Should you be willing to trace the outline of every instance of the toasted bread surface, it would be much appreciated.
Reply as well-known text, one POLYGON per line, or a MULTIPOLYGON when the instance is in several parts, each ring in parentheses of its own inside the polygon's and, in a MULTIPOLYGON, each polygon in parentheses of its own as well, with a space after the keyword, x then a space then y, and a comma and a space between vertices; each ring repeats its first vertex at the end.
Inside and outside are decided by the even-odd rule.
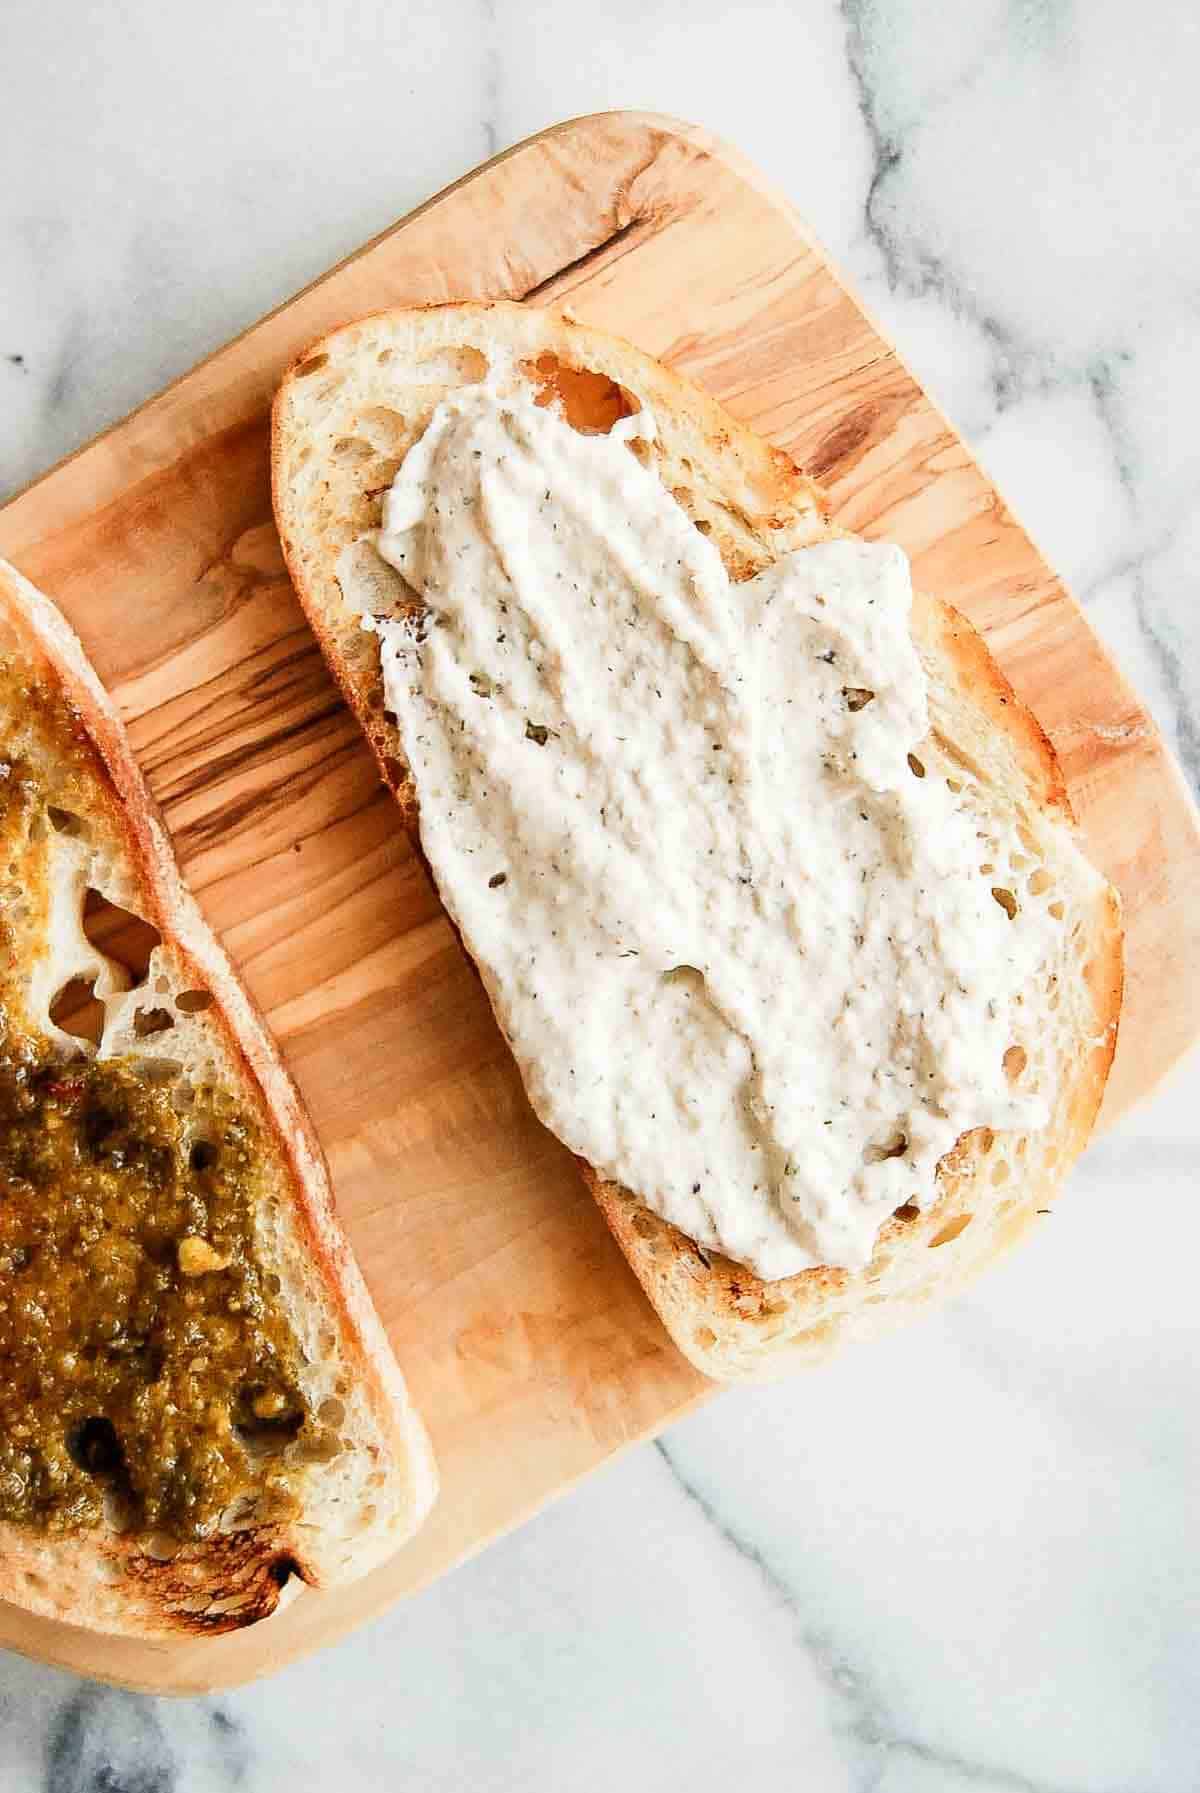
MULTIPOLYGON (((1032 997, 1045 1024, 1042 1073, 1055 1090, 1052 1122, 1038 1134, 974 1130, 940 1165, 936 1199, 923 1210, 901 1210, 884 1228, 865 1270, 816 1269, 770 1284, 693 1242, 587 1164, 580 1167, 615 1235, 679 1347, 703 1372, 722 1380, 760 1377, 824 1355, 837 1341, 876 1332, 902 1313, 960 1285, 1025 1232, 1049 1205, 1090 1133, 1113 1053, 1123 984, 1119 901, 1079 852, 1061 771, 1045 733, 1016 697, 976 630, 948 604, 918 595, 911 626, 930 684, 931 736, 921 749, 928 775, 970 782, 983 819, 1019 831, 1024 850, 1009 880, 1055 880, 1062 930, 1060 959, 1032 997)), ((420 600, 373 550, 383 494, 445 393, 480 379, 499 355, 579 428, 602 429, 645 404, 656 417, 656 441, 635 447, 699 528, 717 545, 732 579, 748 579, 787 551, 835 536, 822 493, 784 454, 738 424, 713 400, 628 344, 541 310, 493 301, 386 313, 347 326, 313 346, 286 375, 274 406, 273 467, 276 514, 292 579, 339 683, 357 714, 414 840, 419 827, 419 803, 384 696, 376 638, 361 627, 362 613, 396 616, 420 610, 420 600)))
MULTIPOLYGON (((196 1356, 158 1371, 183 1378, 160 1407, 190 1450, 198 1416, 211 1401, 213 1430, 243 1470, 237 1496, 213 1521, 148 1529, 143 1502, 165 1465, 130 1458, 112 1466, 131 1441, 111 1437, 107 1462, 83 1455, 103 1485, 104 1503, 45 1500, 41 1522, 0 1522, 0 1595, 33 1611, 113 1633, 147 1636, 223 1631, 270 1614, 292 1575, 317 1586, 352 1579, 391 1553, 422 1522, 437 1486, 429 1444, 334 1212, 326 1167, 310 1122, 268 1031, 179 875, 166 832, 132 755, 121 720, 65 620, 26 580, 0 562, 0 760, 29 797, 5 811, 0 887, 5 1037, 41 1076, 53 1076, 52 1125, 71 1126, 70 1104, 100 1077, 171 1094, 161 1110, 179 1113, 177 1145, 160 1148, 154 1174, 174 1195, 186 1184, 191 1239, 167 1241, 161 1301, 185 1312, 190 1288, 216 1288, 198 1308, 196 1356), (227 1337, 237 1360, 239 1304, 221 1313, 219 1253, 203 1235, 204 1169, 235 1135, 200 1136, 199 1122, 212 1113, 236 1117, 252 1199, 244 1247, 265 1316, 255 1337, 285 1360, 303 1410, 272 1432, 269 1417, 281 1398, 259 1388, 267 1421, 238 1454, 246 1413, 234 1407, 242 1392, 215 1383, 203 1341, 227 1337), (85 893, 148 926, 154 944, 138 981, 82 925, 85 893), (89 1045, 57 998, 73 983, 89 983, 99 1004, 89 1045)), ((145 1272, 137 1228, 121 1229, 121 1179, 133 1153, 108 1151, 103 1174, 114 1195, 99 1245, 137 1277, 145 1272)), ((153 1382, 154 1341, 121 1336, 113 1345, 132 1350, 153 1382)), ((52 1222, 72 1189, 67 1178, 38 1191, 52 1222)), ((70 1267, 71 1229, 49 1225, 65 1278, 70 1267)), ((47 1437, 31 1461, 53 1463, 60 1439, 47 1437)), ((104 1327, 103 1299, 92 1291, 86 1318, 104 1327)), ((8 1295, 20 1292, 21 1261, 8 1263, 8 1295)), ((19 1385, 20 1336, 6 1381, 19 1385)), ((124 1369, 109 1364, 109 1386, 122 1392, 124 1369)), ((81 1154, 101 1137, 80 1123, 81 1154)), ((77 1354, 105 1353, 91 1331, 77 1354)), ((58 1449, 59 1484, 73 1472, 58 1449)))

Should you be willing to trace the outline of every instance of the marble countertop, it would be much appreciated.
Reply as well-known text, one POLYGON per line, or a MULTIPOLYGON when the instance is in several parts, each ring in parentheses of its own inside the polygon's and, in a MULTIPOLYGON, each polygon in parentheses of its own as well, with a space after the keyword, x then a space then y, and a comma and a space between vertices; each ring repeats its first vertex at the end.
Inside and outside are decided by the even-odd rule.
MULTIPOLYGON (((1200 402, 1200 14, 1174 0, 1053 0, 617 0, 592 8, 554 0, 211 0, 201 9, 140 0, 12 0, 0 13, 0 63, 9 79, 0 124, 0 490, 14 489, 410 207, 496 149, 568 114, 638 104, 691 117, 738 143, 788 191, 1089 609, 1200 785, 1200 443, 1190 406, 1200 402)), ((731 1393, 601 1474, 511 1538, 328 1653, 241 1693, 174 1703, 117 1693, 11 1657, 0 1657, 0 1786, 15 1793, 265 1793, 272 1789, 712 1789, 761 1774, 806 1793, 1187 1793, 1200 1773, 1200 1552, 1196 1547, 1200 1079, 1195 1064, 1090 1151, 1063 1206, 1026 1250, 956 1305, 820 1374, 763 1391, 731 1393)))

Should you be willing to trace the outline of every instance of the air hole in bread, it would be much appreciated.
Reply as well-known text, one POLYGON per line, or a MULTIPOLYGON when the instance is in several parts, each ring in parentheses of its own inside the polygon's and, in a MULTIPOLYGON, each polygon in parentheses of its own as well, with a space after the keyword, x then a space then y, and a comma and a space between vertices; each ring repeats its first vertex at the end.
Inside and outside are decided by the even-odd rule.
POLYGON ((920 1211, 919 1207, 914 1202, 907 1202, 894 1211, 893 1218, 907 1223, 918 1218, 920 1211))
POLYGON ((712 524, 708 519, 702 518, 693 518, 693 524, 697 531, 706 537, 711 534, 712 524))
POLYGON ((299 1576, 299 1567, 294 1558, 287 1556, 280 1556, 272 1563, 270 1572, 272 1580, 281 1588, 294 1576, 299 1576))
POLYGON ((78 838, 86 833, 85 823, 76 813, 51 805, 47 807, 46 813, 51 826, 57 833, 78 838))
POLYGON ((307 378, 317 373, 328 365, 329 357, 327 353, 319 353, 310 357, 295 368, 293 377, 298 379, 307 378))
POLYGON ((1047 905, 1047 912, 1058 921, 1064 919, 1065 913, 1065 908, 1062 901, 1057 900, 1047 905))
POLYGON ((521 363, 521 371, 536 388, 535 404, 545 407, 554 407, 571 427, 584 434, 608 433, 621 418, 631 415, 639 408, 623 388, 605 374, 567 364, 551 353, 545 353, 532 362, 521 363))
MULTIPOLYGON (((484 352, 471 345, 448 345, 435 354, 417 363, 405 378, 414 385, 462 385, 479 384, 486 379, 490 365, 484 352)), ((383 351, 390 357, 392 351, 383 351)))
POLYGON ((1053 886, 1055 879, 1054 874, 1043 866, 1036 870, 1030 877, 1028 881, 1028 889, 1032 895, 1040 895, 1053 886))
POLYGON ((161 943, 161 932, 136 914, 113 903, 95 888, 88 888, 85 895, 82 918, 83 931, 89 942, 108 959, 120 964, 129 974, 131 987, 136 987, 146 981, 152 953, 161 943))
POLYGON ((78 1467, 95 1476, 117 1475, 124 1466, 124 1457, 120 1439, 111 1421, 106 1416, 91 1416, 77 1423, 68 1430, 65 1440, 67 1451, 78 1467))
POLYGON ((410 614, 419 603, 418 596, 397 571, 381 558, 370 540, 360 537, 343 548, 337 562, 336 580, 347 608, 360 614, 398 619, 410 614))
POLYGON ((924 764, 915 754, 910 752, 907 756, 907 763, 914 776, 921 778, 926 777, 926 769, 924 764))
MULTIPOLYGON (((401 412, 386 406, 373 406, 367 408, 360 414, 358 422, 369 444, 379 453, 401 455, 412 434, 409 422, 401 412)), ((395 471, 386 474, 386 484, 390 485, 395 471)))
POLYGON ((168 1011, 160 1007, 137 1010, 134 1017, 134 1031, 137 1037, 142 1039, 151 1037, 168 1030, 174 1025, 174 1020, 168 1011))
POLYGON ((105 1021, 105 1006, 95 995, 95 980, 75 977, 68 981, 60 990, 50 1005, 49 1017, 54 1026, 73 1037, 97 1046, 101 1038, 105 1021))
POLYGON ((1011 920, 1015 920, 1019 906, 1013 890, 1003 887, 992 887, 991 893, 994 899, 1005 912, 1011 920))
POLYGON ((853 713, 859 712, 875 699, 876 694, 873 690, 866 688, 845 687, 842 692, 849 711, 853 713))
POLYGON ((995 1145, 995 1135, 991 1128, 981 1128, 977 1134, 978 1150, 981 1155, 985 1156, 991 1152, 995 1145))
POLYGON ((868 1145, 864 1153, 864 1161, 868 1163, 877 1163, 903 1156, 908 1149, 909 1140, 904 1133, 898 1132, 884 1142, 868 1145))
POLYGON ((198 1138, 192 1143, 189 1153, 189 1165, 194 1172, 202 1174, 213 1168, 218 1161, 220 1154, 218 1143, 206 1138, 198 1138))
POLYGON ((1023 1073, 1027 1066, 1028 1058, 1025 1048, 1018 1044, 1012 1044, 1003 1055, 1003 1067, 1007 1078, 1010 1083, 1015 1083, 1023 1073))
POLYGON ((371 443, 360 437, 344 436, 335 441, 330 451, 330 458, 339 465, 348 466, 362 465, 375 458, 375 450, 371 443))
POLYGON ((175 999, 175 1006, 178 1011, 188 1014, 204 1011, 212 1006, 214 999, 210 991, 197 989, 180 992, 175 999))
POLYGON ((929 1244, 930 1249, 937 1248, 958 1238, 970 1223, 973 1218, 972 1213, 965 1213, 954 1217, 941 1227, 937 1233, 930 1239, 929 1244))
POLYGON ((696 1343, 701 1349, 708 1350, 715 1346, 717 1342, 717 1335, 712 1328, 705 1326, 697 1328, 694 1335, 696 1343))
POLYGON ((704 985, 704 974, 696 967, 686 964, 679 964, 662 973, 662 982, 670 984, 680 984, 687 986, 704 985))
POLYGON ((278 1455, 296 1438, 304 1423, 304 1410, 298 1399, 287 1389, 266 1380, 246 1384, 237 1393, 231 1411, 233 1429, 240 1442, 255 1455, 278 1455))

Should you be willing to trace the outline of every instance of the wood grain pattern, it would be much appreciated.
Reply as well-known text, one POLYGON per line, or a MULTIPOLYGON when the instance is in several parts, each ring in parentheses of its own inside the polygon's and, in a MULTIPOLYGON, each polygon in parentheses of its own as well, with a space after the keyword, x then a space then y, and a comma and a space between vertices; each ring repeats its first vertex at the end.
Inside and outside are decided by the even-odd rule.
POLYGON ((428 1527, 382 1574, 337 1596, 305 1593, 264 1626, 215 1640, 154 1645, 95 1639, 0 1607, 0 1643, 102 1677, 163 1691, 192 1691, 242 1682, 330 1639, 479 1548, 620 1448, 647 1435, 709 1392, 664 1336, 562 1150, 534 1121, 485 1000, 401 834, 362 742, 334 692, 284 575, 269 512, 266 409, 282 368, 310 339, 353 316, 394 303, 494 295, 569 306, 579 318, 623 333, 702 383, 827 482, 841 523, 906 547, 918 579, 970 613, 1056 742, 1094 855, 1123 891, 1128 922, 1129 997, 1106 1113, 1111 1117, 1157 1080, 1200 1033, 1200 828, 1158 733, 1067 595, 961 443, 845 289, 793 212, 738 156, 691 126, 640 113, 576 120, 527 142, 450 189, 29 489, 0 513, 0 550, 61 603, 116 697, 198 897, 270 1018, 314 1116, 352 1242, 434 1436, 444 1493, 428 1527))

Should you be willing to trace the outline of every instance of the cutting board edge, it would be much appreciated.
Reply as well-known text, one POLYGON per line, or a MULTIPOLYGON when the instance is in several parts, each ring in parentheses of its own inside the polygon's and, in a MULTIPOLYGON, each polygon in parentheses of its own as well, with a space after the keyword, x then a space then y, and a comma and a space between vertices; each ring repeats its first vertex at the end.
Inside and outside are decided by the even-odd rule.
MULTIPOLYGON (((249 1687, 294 1664, 307 1661, 324 1649, 385 1616, 388 1612, 471 1563, 499 1540, 522 1527, 596 1473, 597 1465, 589 1464, 577 1470, 568 1480, 547 1489, 515 1516, 481 1536, 452 1560, 429 1568, 387 1602, 380 1610, 340 1631, 334 1639, 311 1638, 273 1662, 269 1656, 247 1672, 224 1675, 179 1673, 179 1664, 202 1663, 224 1637, 250 1636, 269 1648, 275 1624, 286 1623, 289 1614, 303 1602, 310 1605, 327 1597, 322 1591, 299 1586, 292 1600, 283 1599, 276 1612, 247 1631, 210 1638, 128 1640, 103 1632, 83 1629, 58 1620, 39 1617, 35 1622, 49 1634, 45 1648, 38 1649, 0 1638, 0 1649, 118 1690, 152 1697, 187 1698, 210 1696, 249 1687), (128 1642, 149 1651, 169 1666, 170 1680, 105 1671, 104 1667, 79 1668, 79 1657, 97 1649, 121 1647, 128 1642), (55 1649, 53 1635, 63 1635, 70 1649, 55 1649)), ((724 1391, 715 1383, 701 1389, 674 1410, 628 1438, 603 1458, 605 1470, 662 1434, 670 1426, 707 1405, 724 1391)), ((27 1622, 31 1616, 5 1602, 0 1602, 0 1618, 10 1610, 27 1622)), ((402 1560, 405 1546, 396 1556, 402 1560)))
POLYGON ((21 484, 0 503, 0 527, 7 515, 73 465, 170 400, 178 390, 240 347, 245 341, 400 232, 409 227, 466 186, 534 146, 598 121, 620 121, 659 128, 712 154, 739 154, 697 125, 663 114, 636 109, 616 108, 575 115, 526 136, 454 179, 300 286, 82 442, 21 484))

